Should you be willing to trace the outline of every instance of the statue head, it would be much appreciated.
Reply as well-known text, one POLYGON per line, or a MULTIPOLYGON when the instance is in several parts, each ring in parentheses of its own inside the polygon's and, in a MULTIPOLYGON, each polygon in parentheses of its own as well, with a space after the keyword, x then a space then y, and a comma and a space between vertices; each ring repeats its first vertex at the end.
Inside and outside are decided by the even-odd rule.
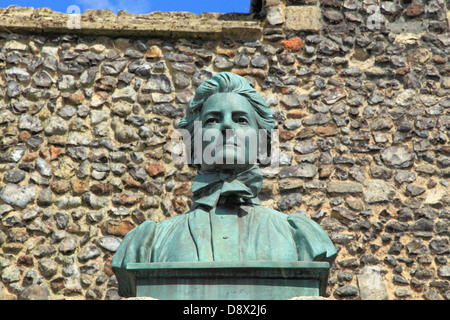
POLYGON ((201 84, 197 89, 194 96, 189 102, 185 118, 180 121, 179 128, 187 130, 191 138, 190 145, 191 163, 207 171, 219 171, 240 169, 255 165, 263 152, 266 157, 270 156, 270 139, 273 128, 273 117, 268 106, 256 90, 252 88, 245 78, 229 72, 222 72, 201 84))

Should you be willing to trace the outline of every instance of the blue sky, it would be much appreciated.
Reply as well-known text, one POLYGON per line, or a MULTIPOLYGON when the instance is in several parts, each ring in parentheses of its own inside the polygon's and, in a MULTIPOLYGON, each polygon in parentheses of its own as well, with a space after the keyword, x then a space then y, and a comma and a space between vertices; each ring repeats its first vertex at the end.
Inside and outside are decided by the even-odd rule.
POLYGON ((80 8, 81 13, 88 9, 109 9, 117 14, 117 10, 125 10, 132 13, 147 13, 155 11, 186 11, 201 14, 201 12, 240 13, 248 13, 251 0, 160 0, 58 0, 54 1, 48 0, 0 0, 0 7, 5 8, 13 4, 25 7, 32 7, 36 8, 47 7, 59 12, 67 12, 68 6, 75 5, 80 8))

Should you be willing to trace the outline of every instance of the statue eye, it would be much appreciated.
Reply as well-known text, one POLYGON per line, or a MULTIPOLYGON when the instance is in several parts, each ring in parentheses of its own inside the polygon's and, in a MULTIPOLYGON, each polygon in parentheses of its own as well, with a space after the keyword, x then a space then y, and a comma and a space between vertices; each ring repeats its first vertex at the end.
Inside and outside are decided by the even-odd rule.
POLYGON ((248 119, 245 117, 239 117, 237 120, 238 123, 243 124, 248 124, 248 119))
POLYGON ((211 117, 205 120, 205 125, 210 124, 215 124, 219 122, 217 118, 213 117, 211 117))

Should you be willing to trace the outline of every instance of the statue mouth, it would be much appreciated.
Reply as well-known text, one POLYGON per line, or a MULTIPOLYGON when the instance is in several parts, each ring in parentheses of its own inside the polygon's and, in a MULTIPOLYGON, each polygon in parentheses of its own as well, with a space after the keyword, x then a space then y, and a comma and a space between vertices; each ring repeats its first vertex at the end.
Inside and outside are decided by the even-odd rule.
POLYGON ((238 144, 234 141, 225 141, 225 142, 219 145, 218 147, 224 147, 222 148, 229 147, 238 147, 238 144))

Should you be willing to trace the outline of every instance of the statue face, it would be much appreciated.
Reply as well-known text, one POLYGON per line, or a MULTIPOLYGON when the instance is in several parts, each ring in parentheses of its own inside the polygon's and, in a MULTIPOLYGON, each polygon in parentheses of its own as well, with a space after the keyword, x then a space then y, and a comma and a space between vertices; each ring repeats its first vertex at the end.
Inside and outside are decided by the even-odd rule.
POLYGON ((202 123, 202 156, 201 169, 209 171, 219 171, 231 169, 242 169, 256 164, 257 154, 259 142, 258 127, 254 110, 252 106, 245 98, 238 94, 234 93, 220 93, 212 96, 205 102, 200 115, 200 119, 202 123))

